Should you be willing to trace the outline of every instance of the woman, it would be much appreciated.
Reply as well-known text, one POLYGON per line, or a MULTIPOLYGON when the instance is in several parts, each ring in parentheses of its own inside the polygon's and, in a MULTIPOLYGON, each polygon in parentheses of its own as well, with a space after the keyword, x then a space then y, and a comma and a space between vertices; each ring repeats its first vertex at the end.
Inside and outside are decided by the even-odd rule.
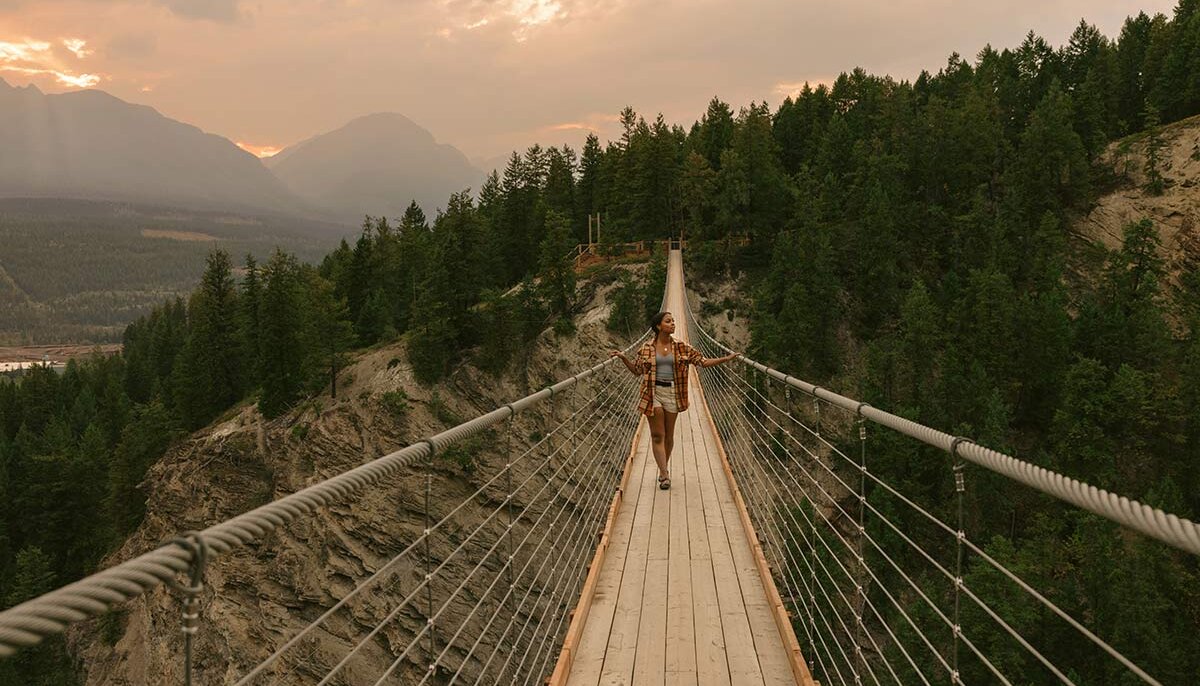
POLYGON ((658 468, 658 481, 660 489, 667 490, 671 485, 668 466, 673 446, 674 427, 678 413, 688 409, 688 365, 713 366, 727 362, 737 357, 737 352, 719 358, 707 359, 697 350, 686 343, 674 340, 675 320, 670 312, 658 312, 650 321, 655 334, 638 352, 636 360, 632 361, 619 351, 612 351, 609 357, 620 357, 631 373, 644 375, 639 412, 647 416, 652 438, 652 452, 658 468))

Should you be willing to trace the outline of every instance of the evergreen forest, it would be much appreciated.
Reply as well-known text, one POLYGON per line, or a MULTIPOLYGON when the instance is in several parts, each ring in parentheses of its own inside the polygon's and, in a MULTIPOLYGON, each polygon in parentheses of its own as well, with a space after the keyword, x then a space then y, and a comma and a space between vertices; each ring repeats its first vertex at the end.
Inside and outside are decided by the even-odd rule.
MULTIPOLYGON (((163 302, 125 329, 123 355, 71 364, 62 376, 37 370, 0 388, 0 606, 12 605, 87 574, 139 524, 145 507, 140 485, 148 467, 178 440, 247 402, 274 418, 316 394, 337 394, 338 372, 354 349, 401 341, 419 381, 433 384, 467 361, 497 375, 518 369, 531 341, 548 327, 567 337, 578 305, 571 251, 587 238, 588 214, 603 213, 605 244, 684 235, 691 286, 735 276, 750 300, 751 357, 808 381, 1185 517, 1200 511, 1200 269, 1168 280, 1152 220, 1130 222, 1117 251, 1082 245, 1069 229, 1099 195, 1132 181, 1098 159, 1112 140, 1145 142, 1147 193, 1168 191, 1156 154, 1161 128, 1200 113, 1200 0, 1181 0, 1171 16, 1132 15, 1111 39, 1083 20, 1060 48, 1032 32, 1015 48, 984 47, 972 60, 951 54, 945 65, 908 83, 854 69, 771 107, 763 101, 735 109, 715 97, 689 129, 623 109, 621 137, 603 144, 591 135, 581 150, 534 145, 491 174, 478 192, 455 193, 432 221, 414 204, 399 218, 367 217, 358 236, 311 264, 279 249, 266 258, 209 251, 199 286, 187 296, 163 302)), ((1200 570, 1196 559, 1039 496, 1015 495, 977 471, 967 512, 972 538, 1166 684, 1192 684, 1200 673, 1200 570)), ((906 493, 947 513, 954 493, 945 457, 881 433, 871 439, 906 493)), ((1079 647, 1078 637, 1015 605, 1000 611, 1085 684, 1137 683, 1117 664, 1079 647)), ((622 272, 609 327, 635 337, 660 298, 664 269, 660 256, 642 278, 622 272)), ((73 669, 60 639, 0 664, 0 684, 71 683, 73 669)), ((995 646, 1007 673, 1046 674, 1027 653, 995 646)), ((968 586, 995 586, 994 571, 967 563, 968 586)), ((966 682, 988 683, 981 665, 967 665, 966 682)), ((988 618, 966 616, 965 633, 988 618)))

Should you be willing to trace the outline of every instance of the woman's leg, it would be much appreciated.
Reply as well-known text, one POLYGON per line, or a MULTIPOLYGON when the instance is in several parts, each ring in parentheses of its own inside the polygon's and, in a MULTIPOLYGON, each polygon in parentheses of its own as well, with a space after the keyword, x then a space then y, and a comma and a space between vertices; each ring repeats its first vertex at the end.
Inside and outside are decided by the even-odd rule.
POLYGON ((660 406, 653 409, 654 415, 647 417, 651 433, 651 444, 652 452, 658 468, 659 477, 665 477, 667 474, 667 465, 664 441, 664 411, 660 406))
POLYGON ((678 413, 669 412, 664 410, 664 440, 665 464, 669 466, 670 459, 672 454, 675 425, 677 419, 678 413))

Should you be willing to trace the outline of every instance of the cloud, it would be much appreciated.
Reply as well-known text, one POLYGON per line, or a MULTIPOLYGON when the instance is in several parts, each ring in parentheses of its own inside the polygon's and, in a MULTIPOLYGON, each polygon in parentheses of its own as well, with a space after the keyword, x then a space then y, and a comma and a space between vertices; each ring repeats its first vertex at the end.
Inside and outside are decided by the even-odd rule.
POLYGON ((812 89, 816 89, 820 85, 824 85, 829 89, 833 84, 836 79, 832 77, 806 79, 802 81, 776 83, 772 90, 773 94, 781 98, 792 97, 798 96, 804 87, 807 86, 812 89))
POLYGON ((0 64, 0 71, 5 71, 31 75, 46 75, 53 76, 58 84, 80 88, 86 88, 99 84, 101 76, 90 74, 70 74, 56 70, 4 65, 0 64))
POLYGON ((584 130, 591 131, 595 131, 599 130, 595 126, 581 122, 569 122, 548 126, 546 130, 555 131, 584 130))
POLYGON ((572 13, 569 0, 443 0, 442 6, 449 22, 453 28, 443 28, 436 33, 446 39, 454 29, 475 30, 490 26, 506 32, 518 43, 524 42, 538 29, 567 19, 572 13))
MULTIPOLYGON (((102 78, 98 75, 85 73, 81 74, 74 73, 59 62, 55 55, 50 42, 29 39, 17 42, 0 41, 0 72, 8 72, 36 76, 51 76, 57 84, 77 88, 87 88, 98 84, 102 78)), ((68 49, 77 54, 76 50, 83 51, 84 41, 79 41, 74 50, 65 40, 68 49)))
POLYGON ((617 114, 599 113, 590 113, 579 120, 563 122, 544 126, 534 130, 533 133, 544 133, 570 131, 580 131, 598 133, 602 131, 613 129, 615 124, 619 122, 620 118, 617 114))
POLYGON ((32 62, 49 56, 51 43, 26 39, 21 42, 6 42, 0 41, 0 63, 15 62, 32 62))
POLYGON ((83 59, 92 55, 95 50, 86 49, 87 41, 76 38, 67 38, 62 40, 63 45, 79 59, 83 59))
POLYGON ((168 8, 175 14, 186 18, 208 20, 220 23, 232 23, 239 18, 240 12, 239 8, 240 0, 157 0, 158 3, 168 8))

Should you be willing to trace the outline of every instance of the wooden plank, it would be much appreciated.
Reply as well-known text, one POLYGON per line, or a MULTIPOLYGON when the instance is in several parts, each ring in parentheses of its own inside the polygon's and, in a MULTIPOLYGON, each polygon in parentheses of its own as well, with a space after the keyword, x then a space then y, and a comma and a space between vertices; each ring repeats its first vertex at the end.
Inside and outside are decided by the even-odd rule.
POLYGON ((726 648, 712 565, 710 559, 694 559, 690 561, 693 594, 696 637, 696 652, 698 683, 702 686, 711 685, 728 686, 731 682, 726 656, 726 648))
POLYGON ((600 680, 600 684, 629 683, 632 678, 637 649, 650 540, 652 522, 656 472, 647 442, 647 451, 643 458, 644 466, 640 484, 641 488, 631 522, 631 536, 628 551, 626 556, 612 624, 609 633, 600 680))
POLYGON ((705 519, 705 503, 701 485, 700 465, 705 461, 704 446, 699 440, 694 422, 689 422, 689 429, 695 449, 686 455, 688 475, 685 481, 685 489, 689 505, 690 578, 693 598, 696 667, 699 684, 731 684, 726 652, 725 639, 721 624, 720 609, 713 570, 708 528, 705 519))
MULTIPOLYGON (((752 556, 752 548, 741 523, 735 497, 729 498, 721 498, 722 518, 726 527, 730 550, 729 562, 733 572, 738 578, 742 594, 742 602, 763 681, 769 684, 795 680, 778 629, 774 623, 769 603, 752 556)), ((727 490, 729 485, 724 482, 724 468, 717 465, 718 460, 714 459, 710 464, 715 485, 720 490, 727 490)), ((715 444, 720 439, 704 430, 704 441, 711 454, 716 454, 715 444)))
MULTIPOLYGON (((731 680, 738 684, 764 684, 742 594, 741 582, 733 565, 730 535, 725 519, 726 504, 730 501, 730 494, 721 490, 714 476, 712 444, 705 432, 701 430, 702 443, 705 447, 705 464, 701 465, 699 477, 705 506, 705 517, 711 551, 711 557, 731 680)), ((746 545, 742 540, 734 540, 732 544, 746 545)))
POLYGON ((650 489, 649 497, 652 502, 646 571, 642 594, 641 611, 633 676, 633 683, 661 684, 665 681, 668 567, 671 503, 670 492, 659 490, 655 482, 647 482, 646 487, 650 489))
POLYGON ((549 680, 549 686, 560 686, 565 683, 571 671, 572 664, 579 650, 579 646, 588 617, 614 527, 616 517, 622 502, 624 492, 628 485, 633 467, 633 463, 643 431, 644 422, 639 422, 632 439, 622 472, 622 476, 615 493, 592 561, 589 565, 585 582, 581 590, 580 600, 572 611, 571 620, 558 661, 549 680))
POLYGON ((648 431, 642 431, 638 447, 631 470, 631 476, 615 521, 613 533, 592 600, 592 605, 569 674, 568 684, 599 684, 610 631, 613 622, 627 555, 632 536, 634 515, 644 481, 649 445, 648 431))
POLYGON ((692 590, 690 576, 690 537, 689 508, 695 501, 689 501, 687 484, 694 481, 695 465, 695 446, 692 435, 692 422, 680 421, 676 427, 679 434, 672 461, 673 486, 670 492, 671 515, 670 556, 668 563, 668 590, 666 660, 667 683, 696 683, 696 649, 692 590))

